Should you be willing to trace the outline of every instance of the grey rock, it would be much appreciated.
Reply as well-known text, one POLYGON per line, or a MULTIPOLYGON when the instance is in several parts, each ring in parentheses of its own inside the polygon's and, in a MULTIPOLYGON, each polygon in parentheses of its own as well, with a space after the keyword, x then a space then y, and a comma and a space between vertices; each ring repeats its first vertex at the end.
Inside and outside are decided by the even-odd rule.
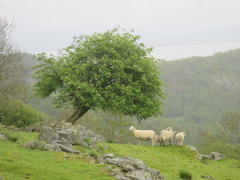
POLYGON ((131 164, 137 169, 146 169, 147 168, 146 164, 142 161, 138 159, 132 159, 131 161, 132 163, 131 164))
POLYGON ((4 140, 4 141, 8 140, 6 136, 1 134, 0 135, 0 140, 4 140))
POLYGON ((203 159, 211 159, 210 155, 200 154, 198 158, 198 159, 202 160, 203 159))
POLYGON ((209 154, 211 155, 207 155, 199 153, 197 149, 195 147, 188 145, 186 146, 196 153, 198 159, 201 159, 199 160, 203 159, 203 158, 217 161, 224 158, 225 157, 224 154, 219 153, 217 152, 213 152, 209 154))
POLYGON ((45 145, 40 142, 41 141, 36 140, 34 141, 29 141, 25 143, 24 143, 20 146, 24 148, 39 149, 42 149, 43 150, 45 145))
POLYGON ((126 177, 129 177, 130 179, 145 180, 152 180, 152 177, 150 173, 151 172, 139 170, 135 170, 126 174, 126 177))
POLYGON ((148 169, 148 172, 150 172, 152 176, 153 177, 157 177, 161 179, 162 178, 163 178, 160 174, 160 172, 159 171, 152 168, 148 168, 150 167, 146 168, 148 169))
MULTIPOLYGON (((79 125, 75 126, 70 123, 67 123, 63 121, 57 122, 59 121, 54 121, 56 122, 41 122, 40 124, 36 124, 36 125, 28 128, 28 131, 38 131, 35 129, 39 129, 39 133, 38 140, 41 140, 39 141, 33 142, 29 142, 23 145, 23 147, 26 147, 34 149, 39 148, 39 149, 43 149, 51 151, 64 152, 68 153, 79 154, 80 152, 76 149, 72 148, 72 145, 78 145, 83 147, 92 148, 96 148, 96 146, 100 139, 101 141, 105 142, 104 138, 102 136, 98 135, 97 135, 92 131, 83 126, 79 125), (41 144, 40 141, 44 141, 48 143, 45 145, 41 144)), ((110 155, 109 158, 111 157, 110 155)))
POLYGON ((41 126, 40 132, 38 138, 40 140, 48 142, 46 143, 51 143, 56 141, 60 139, 60 137, 55 131, 53 128, 45 126, 43 126, 42 128, 41 126))
POLYGON ((122 174, 121 169, 112 169, 110 175, 115 176, 113 175, 121 174, 121 172, 122 174))
POLYGON ((107 154, 106 157, 110 158, 114 158, 114 154, 107 154))
POLYGON ((213 160, 217 161, 223 159, 225 157, 224 154, 222 154, 217 152, 213 152, 210 154, 210 158, 213 160))
POLYGON ((117 180, 132 180, 130 178, 126 177, 122 174, 118 174, 115 176, 117 180))
POLYGON ((79 154, 80 152, 77 150, 71 147, 68 147, 63 145, 56 142, 52 142, 54 143, 48 144, 45 145, 45 149, 50 151, 63 152, 75 154, 79 154))
POLYGON ((111 164, 119 167, 119 169, 113 168, 115 169, 108 168, 110 172, 110 175, 113 175, 117 178, 115 179, 124 180, 129 180, 127 179, 136 180, 164 180, 164 179, 163 175, 162 177, 159 171, 148 167, 146 165, 144 162, 138 159, 134 159, 129 157, 122 158, 120 157, 116 157, 112 154, 107 154, 105 155, 101 155, 97 158, 97 162, 107 164, 111 164))
POLYGON ((101 141, 105 141, 103 137, 99 135, 97 135, 93 132, 85 127, 80 125, 75 126, 70 123, 67 123, 63 121, 59 122, 54 122, 46 123, 41 127, 39 137, 38 139, 46 142, 49 143, 57 142, 65 146, 74 145, 78 145, 83 147, 92 148, 96 148, 97 143, 101 141))
POLYGON ((62 151, 62 150, 57 143, 53 143, 49 144, 46 144, 44 148, 49 151, 63 152, 62 151))
POLYGON ((122 165, 122 170, 125 172, 130 172, 135 170, 135 169, 132 165, 128 164, 127 164, 123 166, 122 165))
POLYGON ((185 146, 187 147, 191 150, 194 151, 199 157, 200 154, 196 148, 192 146, 188 145, 185 146))
POLYGON ((212 180, 216 180, 216 179, 209 175, 205 175, 204 177, 204 175, 200 177, 212 180))
POLYGON ((79 154, 80 152, 76 149, 72 148, 59 144, 58 145, 61 149, 63 152, 75 154, 79 154))

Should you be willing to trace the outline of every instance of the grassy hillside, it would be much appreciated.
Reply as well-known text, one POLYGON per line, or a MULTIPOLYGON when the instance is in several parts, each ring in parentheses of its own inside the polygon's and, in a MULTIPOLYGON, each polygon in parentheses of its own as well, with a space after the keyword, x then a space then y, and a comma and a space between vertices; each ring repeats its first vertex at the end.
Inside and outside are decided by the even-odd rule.
MULTIPOLYGON (((22 142, 37 139, 37 133, 11 132, 1 128, 0 133, 8 134, 11 137, 17 138, 17 142, 5 141, 0 140, 0 176, 5 180, 19 180, 23 179, 42 180, 50 180, 54 179, 63 180, 75 180, 79 179, 90 180, 94 179, 101 180, 116 179, 113 177, 109 176, 105 169, 104 170, 105 165, 90 163, 88 158, 83 153, 88 153, 100 154, 100 151, 95 151, 85 148, 77 147, 83 154, 75 155, 70 154, 69 158, 65 158, 65 153, 52 152, 46 151, 28 149, 24 149, 19 146, 22 142)), ((185 147, 172 146, 162 147, 141 146, 122 144, 106 144, 110 148, 103 150, 102 154, 111 153, 123 157, 128 156, 134 158, 143 160, 150 167, 158 170, 169 180, 176 180, 180 179, 178 174, 182 170, 186 171, 192 174, 194 180, 200 180, 202 175, 210 175, 216 179, 221 180, 240 180, 240 161, 227 158, 219 161, 201 161, 196 159, 194 153, 185 147)))

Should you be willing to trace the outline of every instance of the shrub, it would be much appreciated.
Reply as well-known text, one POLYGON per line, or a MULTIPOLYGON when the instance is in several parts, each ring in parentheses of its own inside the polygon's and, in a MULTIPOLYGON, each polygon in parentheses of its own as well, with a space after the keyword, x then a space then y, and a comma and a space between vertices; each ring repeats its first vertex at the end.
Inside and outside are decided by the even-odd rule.
POLYGON ((25 104, 21 101, 19 100, 15 100, 9 101, 2 99, 0 99, 0 123, 4 124, 5 125, 13 125, 17 127, 25 127, 38 121, 40 121, 39 113, 32 108, 25 104))
POLYGON ((98 157, 98 154, 96 152, 92 151, 91 150, 88 154, 89 156, 95 159, 99 158, 98 157))
POLYGON ((184 170, 180 170, 179 175, 181 179, 186 180, 192 180, 192 175, 188 172, 184 170))
POLYGON ((0 134, 4 135, 7 139, 13 142, 17 142, 18 141, 18 137, 14 135, 12 134, 14 133, 12 133, 8 130, 4 128, 0 127, 0 134))

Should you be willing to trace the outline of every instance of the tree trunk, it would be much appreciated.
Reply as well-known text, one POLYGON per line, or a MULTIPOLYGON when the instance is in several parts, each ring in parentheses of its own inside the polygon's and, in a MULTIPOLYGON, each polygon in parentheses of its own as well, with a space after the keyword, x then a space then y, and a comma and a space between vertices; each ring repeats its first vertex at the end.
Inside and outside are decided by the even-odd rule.
POLYGON ((66 122, 71 122, 72 124, 76 124, 74 123, 85 114, 90 108, 91 107, 82 106, 84 107, 81 107, 74 112, 72 116, 67 119, 66 122))

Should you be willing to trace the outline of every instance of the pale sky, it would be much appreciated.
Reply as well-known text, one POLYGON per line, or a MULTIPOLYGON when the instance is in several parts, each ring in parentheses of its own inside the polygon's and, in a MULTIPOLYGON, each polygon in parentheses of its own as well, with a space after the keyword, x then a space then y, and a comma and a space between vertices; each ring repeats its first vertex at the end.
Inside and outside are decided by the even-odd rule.
POLYGON ((207 56, 219 51, 224 51, 237 48, 240 48, 240 0, 0 0, 0 15, 6 17, 10 21, 14 21, 16 27, 12 33, 12 40, 18 47, 22 51, 33 53, 39 53, 44 52, 51 53, 55 53, 60 49, 64 48, 71 44, 73 36, 78 36, 84 34, 92 35, 95 32, 104 32, 117 26, 120 26, 129 30, 134 29, 135 33, 141 36, 140 41, 149 46, 155 47, 153 54, 154 57, 168 60, 197 55, 207 56))

